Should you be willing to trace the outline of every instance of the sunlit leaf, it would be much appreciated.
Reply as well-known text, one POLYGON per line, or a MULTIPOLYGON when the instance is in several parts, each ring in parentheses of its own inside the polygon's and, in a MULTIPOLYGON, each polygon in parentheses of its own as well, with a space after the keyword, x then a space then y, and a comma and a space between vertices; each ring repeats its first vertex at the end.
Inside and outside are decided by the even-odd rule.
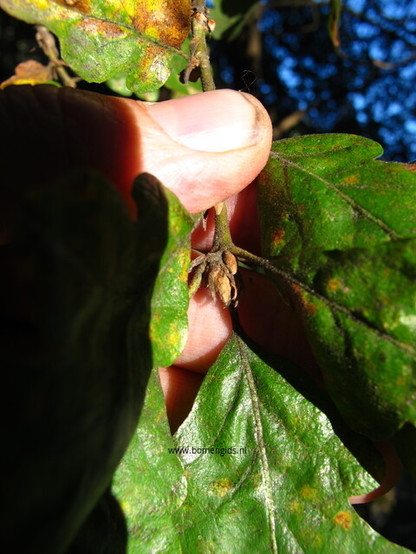
MULTIPOLYGON (((246 345, 238 336, 233 335, 205 379, 190 415, 173 438, 169 436, 161 392, 151 388, 135 439, 117 474, 116 484, 119 498, 126 511, 130 532, 130 554, 146 551, 189 552, 322 552, 329 544, 333 550, 353 552, 368 548, 375 552, 394 552, 405 551, 382 538, 358 517, 347 501, 350 495, 372 489, 376 483, 361 467, 339 439, 324 413, 308 400, 246 345)), ((282 361, 277 363, 281 370, 292 372, 282 361)))
POLYGON ((259 180, 259 198, 262 214, 264 251, 268 255, 280 258, 292 268, 300 268, 303 273, 314 265, 315 253, 322 250, 343 249, 354 247, 366 247, 380 242, 414 235, 416 231, 416 176, 399 164, 373 160, 383 153, 381 146, 374 142, 354 135, 329 134, 325 135, 312 135, 279 141, 273 144, 270 160, 259 180))
POLYGON ((170 61, 173 55, 180 53, 180 47, 188 35, 190 26, 190 0, 4 0, 0 0, 0 6, 10 14, 27 22, 41 24, 57 35, 60 41, 62 59, 81 77, 90 82, 102 82, 122 73, 127 73, 126 84, 133 92, 143 93, 157 89, 166 81, 170 73, 170 61))
POLYGON ((416 420, 415 384, 416 302, 416 240, 410 238, 416 233, 416 176, 399 164, 374 161, 373 157, 381 153, 379 145, 366 139, 349 135, 306 136, 275 143, 269 164, 259 180, 259 200, 261 208, 264 253, 272 259, 282 278, 288 283, 302 313, 311 341, 325 377, 327 387, 341 411, 352 427, 377 439, 390 437, 407 421, 414 424, 416 420))

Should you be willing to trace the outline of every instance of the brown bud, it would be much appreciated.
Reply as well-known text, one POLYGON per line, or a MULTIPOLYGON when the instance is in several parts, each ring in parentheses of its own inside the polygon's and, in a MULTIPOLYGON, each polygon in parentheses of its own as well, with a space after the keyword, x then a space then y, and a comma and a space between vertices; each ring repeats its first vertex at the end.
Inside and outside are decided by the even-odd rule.
POLYGON ((229 305, 232 299, 232 294, 231 296, 232 289, 230 281, 228 276, 224 274, 218 274, 216 281, 216 290, 218 295, 225 306, 229 305))
POLYGON ((229 251, 225 251, 222 256, 223 257, 223 261, 225 265, 233 276, 236 274, 238 269, 238 265, 236 257, 230 252, 229 251))

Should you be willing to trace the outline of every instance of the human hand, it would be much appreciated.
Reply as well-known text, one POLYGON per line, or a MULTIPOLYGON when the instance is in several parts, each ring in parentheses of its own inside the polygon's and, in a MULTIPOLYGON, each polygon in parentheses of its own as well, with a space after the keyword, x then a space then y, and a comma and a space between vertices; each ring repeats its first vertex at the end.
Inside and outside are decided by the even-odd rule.
MULTIPOLYGON (((56 179, 61 174, 74 167, 85 166, 93 167, 106 176, 121 192, 129 206, 133 206, 130 191, 134 177, 144 171, 152 173, 177 195, 188 210, 194 213, 208 209, 216 203, 227 199, 231 230, 236 244, 256 253, 259 249, 259 235, 255 199, 255 187, 251 183, 267 162, 271 140, 271 123, 266 111, 256 99, 249 95, 227 90, 216 91, 156 104, 148 104, 132 100, 114 98, 70 89, 43 86, 5 88, 0 97, 0 115, 4 138, 2 175, 7 179, 19 179, 33 183, 56 179)), ((218 300, 214 303, 206 290, 200 290, 191 300, 189 310, 189 335, 186 347, 174 365, 159 370, 172 431, 178 427, 189 411, 203 376, 213 362, 231 334, 231 321, 229 313, 218 300)), ((280 353, 307 367, 314 365, 302 328, 295 314, 281 299, 264 277, 243 272, 244 285, 239 301, 239 315, 243 328, 258 343, 274 353, 280 353)), ((194 233, 193 247, 206 249, 212 239, 212 225, 205 231, 199 229, 194 233)))
MULTIPOLYGON (((52 183, 62 174, 75 167, 86 166, 98 170, 116 186, 133 212, 134 208, 130 193, 134 177, 141 172, 152 173, 177 195, 188 210, 194 213, 205 210, 226 199, 234 243, 254 253, 259 253, 260 234, 255 201, 255 185, 251 184, 268 159, 271 140, 271 123, 265 109, 252 96, 228 90, 222 90, 156 104, 115 98, 69 89, 44 86, 31 88, 19 86, 0 91, 0 122, 3 137, 1 170, 4 182, 41 184, 50 179, 52 183)), ((189 334, 186 346, 173 366, 159 369, 171 430, 175 431, 188 414, 203 378, 231 334, 232 326, 229 313, 218 300, 213 302, 207 289, 200 289, 191 300, 188 312, 189 334)), ((243 286, 239 296, 238 315, 244 331, 257 343, 272 353, 283 355, 315 375, 319 374, 300 322, 295 312, 283 300, 265 276, 242 270, 243 286)), ((206 230, 198 228, 193 234, 193 248, 209 249, 213 234, 212 220, 206 230)), ((398 472, 391 470, 380 488, 366 495, 354 498, 354 502, 370 501, 390 487, 398 472)), ((395 467, 384 453, 387 467, 395 467)))

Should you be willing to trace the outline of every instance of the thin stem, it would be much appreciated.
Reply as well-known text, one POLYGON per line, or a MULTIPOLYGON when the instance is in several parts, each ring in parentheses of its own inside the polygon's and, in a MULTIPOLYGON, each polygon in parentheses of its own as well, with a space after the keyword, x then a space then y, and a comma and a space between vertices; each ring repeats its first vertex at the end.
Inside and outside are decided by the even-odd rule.
MULTIPOLYGON (((237 305, 238 288, 234 276, 238 268, 237 260, 231 252, 233 245, 225 202, 220 202, 214 205, 215 219, 215 227, 213 245, 211 251, 195 259, 191 264, 191 270, 195 270, 190 286, 191 295, 199 288, 201 281, 205 283, 211 293, 213 299, 219 297, 225 306, 237 305)), ((191 24, 192 38, 190 47, 191 51, 191 61, 185 72, 185 79, 188 79, 191 72, 195 67, 199 67, 201 76, 202 88, 204 92, 215 90, 215 86, 209 56, 209 51, 206 41, 206 34, 213 29, 214 22, 210 20, 205 0, 192 0, 192 15, 191 24)))
POLYGON ((195 48, 193 55, 198 61, 198 65, 200 69, 202 86, 203 91, 208 91, 215 90, 215 83, 213 77, 212 69, 209 57, 209 50, 206 41, 206 35, 209 30, 209 25, 208 12, 205 6, 205 1, 201 2, 194 2, 194 13, 192 18, 191 27, 193 39, 193 43, 195 48))
POLYGON ((230 251, 236 256, 243 261, 255 266, 261 267, 266 270, 275 273, 289 281, 296 284, 300 284, 296 279, 291 277, 289 274, 273 265, 268 259, 258 256, 246 250, 239 247, 233 245, 230 251))
POLYGON ((239 247, 233 245, 230 250, 238 259, 254 266, 260 267, 269 272, 277 275, 286 281, 299 287, 315 296, 318 296, 316 292, 288 272, 282 269, 277 267, 267 259, 256 255, 239 247))
MULTIPOLYGON (((209 51, 206 40, 206 35, 209 30, 209 16, 205 0, 193 0, 193 4, 194 13, 192 19, 192 40, 194 47, 193 57, 196 58, 201 74, 201 79, 203 92, 215 90, 215 83, 213 77, 212 69, 209 57, 209 51)), ((232 245, 232 241, 229 229, 228 219, 226 206, 224 202, 220 202, 215 205, 215 231, 213 249, 216 250, 232 245)))
POLYGON ((229 249, 233 246, 233 243, 230 231, 226 206, 224 202, 220 202, 214 206, 215 214, 215 230, 213 246, 212 250, 229 249))

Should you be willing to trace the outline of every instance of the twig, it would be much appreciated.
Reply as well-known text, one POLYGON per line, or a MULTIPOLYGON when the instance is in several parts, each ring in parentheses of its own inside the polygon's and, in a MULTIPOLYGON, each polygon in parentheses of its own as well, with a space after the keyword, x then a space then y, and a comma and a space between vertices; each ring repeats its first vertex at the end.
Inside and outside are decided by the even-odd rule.
MULTIPOLYGON (((213 298, 217 294, 227 307, 231 302, 236 303, 237 293, 237 288, 234 277, 237 269, 237 263, 230 251, 233 244, 230 232, 226 205, 223 201, 214 205, 215 219, 215 228, 213 245, 210 253, 198 257, 191 265, 191 269, 196 268, 195 274, 190 286, 191 294, 195 292, 204 278, 213 298)), ((206 40, 206 35, 213 30, 215 22, 210 19, 205 0, 192 0, 192 12, 191 30, 192 34, 191 47, 191 55, 192 61, 185 74, 189 75, 193 68, 199 67, 201 75, 202 88, 204 92, 215 90, 215 85, 209 55, 209 51, 206 40)))
POLYGON ((76 88, 76 83, 80 78, 71 78, 63 66, 64 62, 60 59, 58 49, 57 49, 54 36, 50 33, 48 29, 42 25, 36 25, 36 40, 43 51, 53 65, 56 72, 64 85, 72 88, 76 88))

